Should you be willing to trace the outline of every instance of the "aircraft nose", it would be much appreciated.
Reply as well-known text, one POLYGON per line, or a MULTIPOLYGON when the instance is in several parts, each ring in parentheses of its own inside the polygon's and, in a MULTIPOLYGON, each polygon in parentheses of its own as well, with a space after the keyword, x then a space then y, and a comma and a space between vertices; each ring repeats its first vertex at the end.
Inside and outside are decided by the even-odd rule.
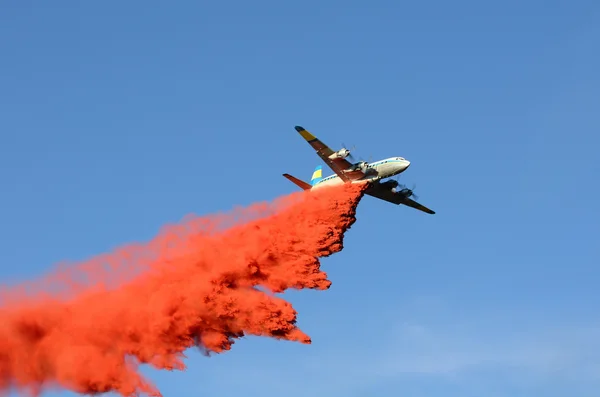
POLYGON ((405 169, 407 169, 410 165, 411 164, 410 161, 406 160, 405 161, 405 169))

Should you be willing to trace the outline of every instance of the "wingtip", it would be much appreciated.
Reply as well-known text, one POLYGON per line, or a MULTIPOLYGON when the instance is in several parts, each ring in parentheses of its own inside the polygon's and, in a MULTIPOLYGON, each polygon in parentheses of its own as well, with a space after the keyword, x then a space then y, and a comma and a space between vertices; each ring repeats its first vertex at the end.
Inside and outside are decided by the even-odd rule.
POLYGON ((310 142, 316 139, 316 137, 306 130, 304 127, 300 126, 295 126, 296 131, 307 141, 310 142))

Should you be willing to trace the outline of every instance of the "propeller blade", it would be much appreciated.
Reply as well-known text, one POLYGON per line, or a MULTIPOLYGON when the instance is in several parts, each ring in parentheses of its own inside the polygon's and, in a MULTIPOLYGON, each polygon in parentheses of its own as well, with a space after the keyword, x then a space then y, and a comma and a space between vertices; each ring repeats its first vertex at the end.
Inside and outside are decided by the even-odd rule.
POLYGON ((350 152, 347 157, 349 158, 353 161, 355 161, 355 157, 352 154, 356 147, 357 146, 353 145, 352 149, 348 149, 348 147, 342 141, 342 147, 347 149, 350 152))
POLYGON ((416 188, 416 183, 413 183, 413 185, 411 189, 410 190, 411 193, 409 197, 411 196, 416 200, 418 200, 418 196, 414 193, 414 191, 416 188))

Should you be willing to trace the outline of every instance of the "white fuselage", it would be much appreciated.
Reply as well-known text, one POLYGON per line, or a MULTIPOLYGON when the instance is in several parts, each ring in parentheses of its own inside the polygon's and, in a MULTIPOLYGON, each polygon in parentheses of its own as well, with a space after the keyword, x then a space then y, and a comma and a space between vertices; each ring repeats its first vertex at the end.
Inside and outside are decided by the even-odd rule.
MULTIPOLYGON (((393 176, 401 173, 409 167, 410 162, 401 157, 392 157, 367 164, 367 173, 363 178, 354 180, 350 183, 363 183, 369 181, 375 181, 393 176)), ((345 182, 340 177, 335 174, 324 178, 315 184, 312 189, 320 187, 342 184, 345 182)))

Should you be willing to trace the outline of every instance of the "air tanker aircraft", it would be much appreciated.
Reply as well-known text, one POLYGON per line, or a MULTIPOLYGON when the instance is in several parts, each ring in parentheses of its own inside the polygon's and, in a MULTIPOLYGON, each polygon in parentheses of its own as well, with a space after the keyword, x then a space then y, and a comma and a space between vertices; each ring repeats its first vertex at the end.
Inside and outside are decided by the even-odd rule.
POLYGON ((322 174, 322 166, 317 166, 312 176, 310 184, 286 173, 282 175, 304 190, 308 190, 345 183, 369 183, 366 194, 398 205, 402 204, 419 210, 429 214, 435 214, 435 212, 411 199, 414 195, 413 190, 401 185, 395 180, 389 180, 381 183, 382 179, 391 177, 402 173, 410 166, 410 162, 402 157, 393 157, 369 163, 362 161, 353 164, 345 158, 351 157, 349 149, 343 148, 335 152, 301 126, 295 126, 296 131, 315 149, 318 156, 336 173, 323 179, 322 174))

